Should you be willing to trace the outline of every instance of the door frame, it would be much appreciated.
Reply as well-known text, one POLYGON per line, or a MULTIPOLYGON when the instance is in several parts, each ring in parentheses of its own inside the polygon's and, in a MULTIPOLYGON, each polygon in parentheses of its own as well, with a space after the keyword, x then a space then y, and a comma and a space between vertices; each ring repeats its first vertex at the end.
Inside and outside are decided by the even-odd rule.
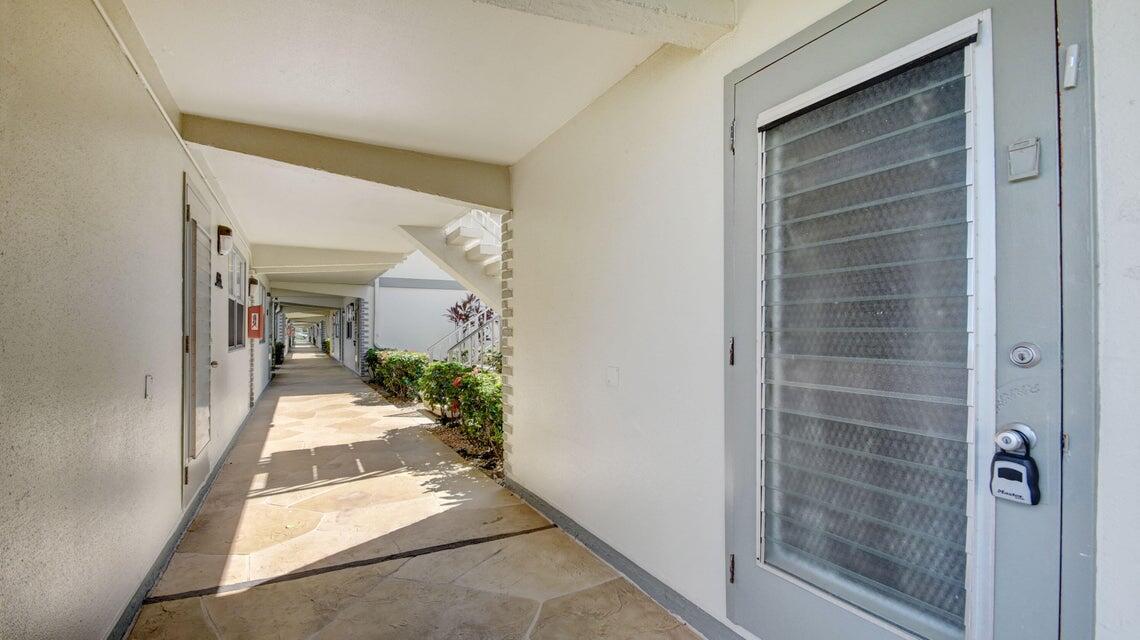
MULTIPOLYGON (((197 354, 201 337, 191 333, 197 331, 193 320, 196 307, 195 293, 191 285, 195 285, 196 271, 195 256, 198 228, 204 228, 208 231, 211 220, 202 221, 192 216, 191 197, 204 209, 201 213, 211 214, 200 189, 195 186, 188 173, 183 172, 183 202, 180 228, 183 240, 182 281, 182 328, 181 332, 182 352, 182 387, 180 431, 179 482, 184 507, 191 502, 205 483, 212 466, 208 444, 199 455, 192 454, 193 445, 187 438, 190 423, 195 420, 195 361, 192 356, 197 354)), ((212 358, 213 328, 205 338, 208 358, 212 358)), ((208 368, 210 372, 211 403, 211 423, 213 404, 213 379, 212 368, 208 368)), ((213 264, 211 250, 209 261, 213 264)), ((213 305, 211 301, 211 317, 213 312, 213 305)))
MULTIPOLYGON (((1076 87, 1058 90, 1060 157, 1060 200, 1062 304, 1061 315, 1063 368, 1061 374, 1062 427, 1065 439, 1062 455, 1061 549, 1058 561, 1061 567, 1060 628, 1061 637, 1093 637, 1095 617, 1096 411, 1097 393, 1095 267, 1094 235, 1095 185, 1091 28, 1090 0, 1055 0, 1060 63, 1066 46, 1077 44, 1080 54, 1076 87)), ((889 0, 854 0, 727 75, 724 82, 724 292, 725 449, 725 564, 726 600, 734 575, 734 481, 733 456, 735 428, 729 398, 729 381, 734 365, 733 299, 730 294, 736 268, 729 248, 735 240, 733 221, 735 202, 734 136, 748 135, 752 122, 736 122, 735 105, 736 86, 751 76, 879 6, 889 0)), ((740 265, 751 270, 754 265, 740 265)))

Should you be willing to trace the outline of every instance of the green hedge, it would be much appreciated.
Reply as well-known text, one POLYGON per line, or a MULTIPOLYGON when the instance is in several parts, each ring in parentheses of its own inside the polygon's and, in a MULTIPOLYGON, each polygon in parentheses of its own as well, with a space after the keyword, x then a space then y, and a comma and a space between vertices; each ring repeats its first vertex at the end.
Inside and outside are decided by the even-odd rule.
POLYGON ((442 361, 430 362, 424 353, 372 348, 365 353, 364 362, 372 376, 372 380, 397 399, 409 400, 418 398, 445 415, 458 413, 458 426, 468 438, 480 444, 501 448, 503 440, 502 379, 500 373, 465 366, 459 363, 442 361))
POLYGON ((462 375, 458 386, 459 394, 460 425, 468 437, 480 443, 501 447, 503 442, 502 383, 501 375, 493 372, 473 371, 462 375))
POLYGON ((503 356, 500 350, 490 350, 483 355, 483 365, 498 373, 502 374, 503 356))
POLYGON ((458 382, 462 376, 470 372, 471 368, 456 362, 437 361, 428 364, 418 383, 420 398, 426 403, 438 409, 440 414, 455 413, 460 409, 458 405, 460 394, 458 382))
MULTIPOLYGON (((364 364, 366 368, 366 372, 375 377, 377 373, 377 368, 380 362, 380 355, 383 351, 376 347, 371 347, 366 352, 364 356, 364 364)), ((331 349, 331 341, 325 341, 329 343, 331 349)))
MULTIPOLYGON (((419 389, 418 384, 428 364, 429 360, 425 354, 405 351, 390 351, 378 350, 375 357, 376 365, 369 365, 373 374, 372 379, 397 398, 403 400, 411 400, 417 397, 419 389)), ((368 353, 366 353, 366 364, 368 364, 368 353)))

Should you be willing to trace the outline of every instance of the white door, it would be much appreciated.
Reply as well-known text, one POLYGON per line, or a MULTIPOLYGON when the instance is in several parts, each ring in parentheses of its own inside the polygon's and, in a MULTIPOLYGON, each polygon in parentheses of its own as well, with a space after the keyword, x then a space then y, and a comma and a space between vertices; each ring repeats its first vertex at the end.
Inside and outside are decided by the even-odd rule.
POLYGON ((197 220, 209 220, 209 212, 196 192, 186 182, 185 195, 183 291, 183 377, 182 492, 184 505, 191 500, 207 476, 210 468, 206 447, 211 435, 211 356, 212 238, 197 220))

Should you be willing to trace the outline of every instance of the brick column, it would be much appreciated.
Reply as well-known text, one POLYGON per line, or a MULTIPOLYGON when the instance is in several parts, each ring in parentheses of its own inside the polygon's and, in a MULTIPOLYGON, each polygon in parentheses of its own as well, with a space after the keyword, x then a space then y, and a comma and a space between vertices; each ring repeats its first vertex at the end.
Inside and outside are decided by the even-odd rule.
POLYGON ((510 476, 510 436, 513 432, 513 389, 511 383, 513 376, 513 365, 514 300, 512 287, 513 271, 513 212, 506 212, 501 219, 501 300, 502 304, 501 317, 501 340, 500 347, 503 358, 502 374, 503 386, 502 390, 503 400, 504 442, 504 472, 510 476))

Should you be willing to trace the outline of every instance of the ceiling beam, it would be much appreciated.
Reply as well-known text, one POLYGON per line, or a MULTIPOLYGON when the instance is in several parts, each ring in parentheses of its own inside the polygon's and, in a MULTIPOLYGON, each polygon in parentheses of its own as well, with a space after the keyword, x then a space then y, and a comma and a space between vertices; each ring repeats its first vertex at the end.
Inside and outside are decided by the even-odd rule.
POLYGON ((371 287, 366 285, 337 284, 329 283, 284 282, 275 282, 275 291, 282 290, 301 293, 345 297, 352 297, 365 298, 369 293, 371 287))
POLYGON ((180 130, 185 141, 406 189, 472 205, 504 210, 511 209, 510 176, 507 166, 393 148, 298 132, 182 113, 180 130))
POLYGON ((330 249, 277 245, 256 244, 252 245, 252 266, 260 274, 308 272, 355 271, 370 270, 374 268, 386 269, 403 261, 407 254, 400 253, 330 249))
POLYGON ((473 0, 481 3, 567 21, 645 37, 674 44, 690 49, 701 50, 732 30, 736 21, 734 0, 572 0, 473 0))
POLYGON ((318 313, 325 311, 334 311, 343 307, 343 297, 328 296, 317 294, 309 294, 284 290, 273 291, 273 298, 284 306, 289 308, 302 309, 318 313))
POLYGON ((276 245, 254 244, 252 248, 251 266, 255 275, 266 278, 271 289, 281 288, 283 283, 307 281, 311 284, 315 281, 336 285, 355 286, 365 285, 404 260, 407 254, 401 253, 345 250, 276 245))
POLYGON ((285 311, 285 317, 291 320, 314 321, 321 320, 327 316, 324 314, 316 314, 303 311, 285 311))

